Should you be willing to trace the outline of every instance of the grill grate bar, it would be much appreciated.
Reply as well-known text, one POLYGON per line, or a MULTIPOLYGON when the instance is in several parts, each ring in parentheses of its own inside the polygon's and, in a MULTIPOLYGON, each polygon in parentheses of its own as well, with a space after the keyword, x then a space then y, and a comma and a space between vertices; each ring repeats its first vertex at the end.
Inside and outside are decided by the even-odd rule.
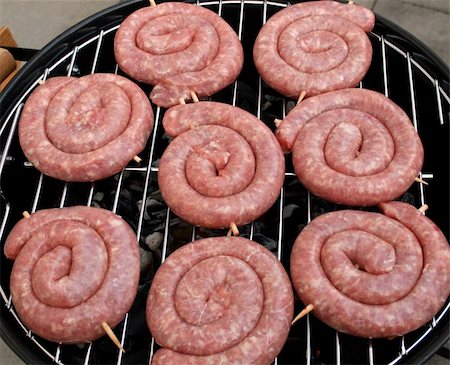
POLYGON ((116 213, 117 211, 118 204, 120 195, 121 188, 123 180, 124 171, 123 169, 120 173, 118 180, 113 203, 112 212, 116 213))
MULTIPOLYGON (((161 260, 161 264, 163 264, 166 258, 167 252, 168 238, 170 222, 170 208, 167 208, 166 214, 166 218, 165 222, 163 240, 162 247, 161 260)), ((154 337, 152 336, 151 340, 150 353, 149 360, 149 364, 151 364, 154 353, 154 349, 155 341, 154 337)))
POLYGON ((63 208, 64 206, 67 194, 68 187, 68 183, 66 181, 64 184, 63 190, 60 201, 59 208, 63 208))
POLYGON ((436 93, 437 102, 439 118, 440 124, 443 125, 444 123, 443 113, 442 106, 442 101, 440 95, 439 89, 440 89, 439 85, 439 81, 436 79, 435 78, 434 82, 436 93))
POLYGON ((440 322, 440 321, 448 310, 450 309, 450 301, 444 308, 441 313, 436 319, 436 324, 440 322))
POLYGON ((403 335, 401 338, 401 356, 403 356, 407 354, 405 343, 405 338, 403 335))
POLYGON ((89 345, 87 349, 86 355, 84 360, 83 365, 88 365, 89 363, 90 356, 92 348, 92 343, 93 342, 89 343, 89 345))
MULTIPOLYGON (((415 93, 413 75, 412 70, 410 53, 408 51, 407 56, 407 66, 409 83, 410 95, 412 110, 412 114, 413 124, 416 131, 417 133, 418 131, 417 110, 416 108, 415 93)), ((425 204, 424 187, 420 182, 419 186, 421 205, 425 204)), ((419 176, 422 180, 423 176, 422 172, 419 172, 419 176)))
MULTIPOLYGON (((127 328, 128 328, 128 319, 129 315, 128 312, 125 316, 123 323, 123 326, 121 340, 120 342, 123 349, 127 328)), ((121 350, 118 350, 118 354, 117 365, 120 365, 122 361, 123 353, 121 350)))
POLYGON ((341 364, 341 352, 340 339, 339 332, 337 331, 335 331, 336 345, 336 364, 339 365, 341 364))
POLYGON ((92 205, 93 195, 94 195, 95 183, 92 182, 90 187, 86 206, 90 206, 92 205))
MULTIPOLYGON (((240 13, 239 20, 238 33, 238 37, 240 41, 242 40, 243 26, 243 22, 244 0, 240 0, 240 13)), ((236 106, 237 97, 238 85, 238 80, 236 80, 233 84, 233 93, 232 106, 236 106)))
POLYGON ((282 246, 283 226, 283 218, 284 198, 284 188, 282 187, 280 192, 280 196, 279 198, 280 202, 279 207, 279 212, 278 216, 279 216, 278 237, 277 256, 278 260, 282 261, 281 260, 282 250, 282 246))
POLYGON ((420 343, 430 332, 433 328, 431 325, 429 325, 426 331, 410 346, 406 349, 406 353, 408 353, 420 343))
MULTIPOLYGON (((306 318, 306 337, 307 335, 306 342, 306 355, 307 365, 311 365, 311 328, 310 317, 310 313, 307 313, 306 318)), ((307 223, 308 225, 311 221, 311 195, 309 191, 307 193, 307 223)))
POLYGON ((369 339, 368 342, 368 349, 369 363, 370 365, 374 365, 374 359, 373 344, 371 339, 369 339))
POLYGON ((151 146, 149 154, 149 161, 146 170, 146 174, 143 193, 140 210, 137 231, 137 239, 140 239, 141 232, 146 200, 147 192, 150 180, 151 171, 151 167, 153 159, 156 139, 161 111, 159 107, 156 109, 154 127, 152 133, 152 137, 151 146))
POLYGON ((164 263, 165 260, 167 255, 167 250, 168 240, 170 221, 170 212, 171 212, 170 208, 167 208, 165 224, 163 240, 162 251, 161 256, 162 256, 161 260, 161 264, 164 263))
POLYGON ((439 86, 439 90, 441 95, 444 97, 448 104, 449 103, 450 105, 450 98, 442 88, 443 87, 439 86))
POLYGON ((381 36, 381 40, 382 60, 383 80, 384 89, 384 93, 386 97, 389 97, 388 88, 388 84, 387 67, 386 48, 385 44, 385 40, 384 36, 381 36))
POLYGON ((79 50, 79 47, 77 46, 75 46, 73 50, 73 51, 70 63, 68 69, 67 75, 69 78, 72 74, 75 63, 75 60, 79 50))
POLYGON ((311 363, 311 329, 310 318, 310 314, 309 312, 306 316, 307 330, 306 336, 307 335, 306 341, 307 345, 306 352, 306 357, 307 365, 310 365, 311 363))
POLYGON ((99 55, 100 50, 104 33, 104 32, 102 29, 99 34, 94 57, 94 58, 91 70, 91 74, 94 74, 95 72, 98 61, 99 55))
POLYGON ((59 343, 57 347, 56 352, 54 359, 54 362, 59 363, 60 359, 61 347, 61 343, 59 343))

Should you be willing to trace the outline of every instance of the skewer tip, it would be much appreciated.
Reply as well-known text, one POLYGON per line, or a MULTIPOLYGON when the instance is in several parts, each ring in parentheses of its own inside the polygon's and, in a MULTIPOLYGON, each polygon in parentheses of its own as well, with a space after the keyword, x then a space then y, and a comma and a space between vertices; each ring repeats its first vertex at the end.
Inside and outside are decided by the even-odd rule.
POLYGON ((133 157, 133 159, 136 163, 140 164, 142 161, 142 159, 137 155, 133 157))
POLYGON ((109 325, 105 322, 102 322, 101 325, 105 332, 110 338, 117 347, 124 353, 125 353, 125 351, 120 342, 109 325))
POLYGON ((355 3, 351 0, 349 0, 348 3, 349 5, 353 5, 355 3))
POLYGON ((197 94, 193 91, 191 89, 190 93, 192 100, 196 103, 200 102, 199 101, 197 94))
POLYGON ((421 178, 420 177, 416 177, 414 180, 414 181, 425 185, 429 185, 429 183, 425 181, 421 178))
POLYGON ((299 105, 302 101, 306 95, 306 91, 304 89, 300 94, 298 99, 297 101, 297 105, 299 105))
POLYGON ((45 84, 45 80, 38 80, 38 84, 41 85, 45 84))
POLYGON ((22 214, 24 218, 30 218, 31 216, 29 212, 28 211, 24 211, 22 214))
POLYGON ((157 5, 155 1, 156 0, 149 0, 150 4, 151 7, 155 7, 157 5))
POLYGON ((179 100, 179 104, 184 105, 186 104, 186 102, 184 98, 180 98, 179 100))
POLYGON ((274 118, 274 123, 277 129, 279 127, 282 122, 282 120, 276 118, 275 120, 274 118))
POLYGON ((314 306, 312 304, 308 304, 294 319, 291 323, 291 325, 292 325, 300 319, 310 312, 314 309, 314 306))
POLYGON ((428 210, 429 206, 427 204, 423 204, 418 210, 422 213, 423 213, 428 210))
POLYGON ((236 224, 233 221, 230 225, 230 229, 232 232, 234 236, 238 236, 239 235, 239 231, 236 224))

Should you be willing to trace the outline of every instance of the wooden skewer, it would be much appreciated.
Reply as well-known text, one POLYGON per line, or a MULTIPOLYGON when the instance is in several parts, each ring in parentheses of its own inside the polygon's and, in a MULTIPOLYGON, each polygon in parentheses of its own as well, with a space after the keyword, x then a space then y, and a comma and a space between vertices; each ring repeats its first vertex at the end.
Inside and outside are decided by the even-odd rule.
POLYGON ((28 211, 24 211, 22 214, 24 218, 30 218, 31 216, 29 212, 28 211))
POLYGON ((275 120, 274 118, 274 123, 277 128, 279 127, 279 126, 282 122, 282 120, 276 118, 275 120))
POLYGON ((238 236, 239 235, 239 231, 236 224, 233 221, 230 225, 230 229, 234 236, 238 236))
POLYGON ((295 105, 299 105, 302 101, 306 95, 306 91, 304 90, 303 90, 300 95, 297 101, 297 104, 295 105))
POLYGON ((312 304, 308 304, 294 319, 291 324, 292 325, 304 316, 310 312, 314 309, 314 306, 312 304))
POLYGON ((156 0, 149 0, 150 4, 151 7, 155 7, 157 5, 155 1, 156 0))
POLYGON ((191 89, 190 93, 192 100, 196 103, 200 102, 199 101, 197 94, 193 91, 191 89))
POLYGON ((39 79, 38 84, 41 85, 45 84, 45 81, 44 80, 40 80, 39 79))
POLYGON ((125 351, 122 346, 120 342, 109 325, 105 322, 102 322, 101 325, 105 332, 119 349, 124 353, 125 353, 125 351))
POLYGON ((419 183, 426 185, 429 185, 429 183, 418 177, 417 176, 414 180, 419 183))
POLYGON ((179 104, 184 105, 186 104, 186 100, 185 102, 184 98, 180 98, 179 100, 179 104))
POLYGON ((429 206, 427 204, 423 204, 418 210, 422 213, 423 213, 428 210, 429 206))
POLYGON ((137 155, 133 157, 133 160, 139 164, 142 162, 142 159, 137 155))
POLYGON ((349 5, 353 5, 355 3, 351 0, 349 0, 348 3, 349 5))

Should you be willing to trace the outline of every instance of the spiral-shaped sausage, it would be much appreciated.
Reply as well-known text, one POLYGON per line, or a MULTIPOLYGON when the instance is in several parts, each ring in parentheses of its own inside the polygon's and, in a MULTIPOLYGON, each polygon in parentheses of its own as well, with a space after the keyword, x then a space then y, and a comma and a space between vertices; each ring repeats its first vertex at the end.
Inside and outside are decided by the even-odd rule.
POLYGON ((284 179, 284 157, 278 142, 268 127, 254 116, 236 107, 214 102, 202 102, 172 107, 164 116, 163 123, 166 133, 175 138, 164 152, 160 162, 158 177, 161 193, 168 206, 179 216, 192 224, 210 228, 226 228, 232 223, 239 225, 248 223, 265 213, 277 199, 284 179))
POLYGON ((309 96, 357 85, 363 78, 370 66, 372 55, 372 49, 371 44, 366 33, 373 28, 375 20, 373 12, 357 5, 341 4, 334 1, 313 1, 294 5, 282 10, 268 20, 259 33, 255 42, 254 51, 254 62, 262 78, 273 88, 282 94, 291 97, 298 98, 303 90, 309 96))
POLYGON ((155 275, 147 302, 147 322, 152 334, 163 349, 158 351, 153 359, 152 364, 184 364, 188 365, 225 364, 235 365, 246 364, 269 365, 281 349, 287 338, 293 314, 293 294, 289 279, 282 265, 273 254, 262 246, 250 240, 238 237, 218 237, 200 240, 185 246, 171 254, 155 275))
POLYGON ((191 99, 190 91, 194 91, 199 96, 209 96, 224 88, 236 79, 243 67, 243 51, 242 46, 234 30, 220 17, 210 10, 190 4, 178 3, 161 3, 156 6, 139 9, 124 20, 115 36, 114 49, 117 62, 123 71, 135 79, 155 86, 150 96, 155 104, 162 107, 168 107, 178 104, 180 98, 191 99))
POLYGON ((417 133, 405 112, 382 94, 364 89, 345 89, 308 98, 292 110, 279 126, 276 135, 283 149, 293 153, 293 161, 296 174, 303 185, 313 193, 332 202, 350 205, 366 206, 392 200, 402 195, 411 185, 421 169, 423 161, 423 146, 417 133))
POLYGON ((122 170, 133 157, 144 149, 153 124, 153 112, 149 101, 144 92, 134 83, 123 77, 112 74, 94 74, 79 78, 67 77, 56 77, 49 79, 32 93, 25 104, 19 123, 19 140, 24 153, 37 169, 49 176, 66 181, 96 181, 113 175, 122 170))
POLYGON ((445 303, 450 292, 450 248, 445 237, 436 225, 411 205, 399 202, 380 203, 381 209, 385 215, 378 213, 346 210, 323 214, 312 221, 299 235, 294 245, 291 256, 291 275, 294 286, 304 304, 314 304, 314 314, 320 319, 337 330, 357 336, 372 338, 391 337, 399 336, 418 328, 431 319, 445 303))
POLYGON ((13 302, 19 316, 26 326, 38 335, 51 341, 66 343, 81 343, 91 341, 103 335, 102 321, 113 327, 119 323, 130 308, 136 295, 139 276, 139 249, 134 232, 120 217, 105 209, 77 206, 68 208, 41 210, 18 222, 6 240, 4 251, 7 257, 15 260, 10 279, 10 288, 13 302))

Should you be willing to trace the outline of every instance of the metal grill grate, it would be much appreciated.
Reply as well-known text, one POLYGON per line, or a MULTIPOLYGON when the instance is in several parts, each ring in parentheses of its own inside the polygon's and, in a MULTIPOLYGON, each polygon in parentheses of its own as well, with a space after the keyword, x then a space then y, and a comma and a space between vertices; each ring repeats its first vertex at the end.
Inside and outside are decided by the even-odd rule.
MULTIPOLYGON (((19 218, 20 211, 25 209, 34 212, 39 209, 79 204, 92 205, 96 193, 112 194, 111 204, 106 208, 125 217, 135 230, 140 241, 148 223, 145 219, 145 202, 156 186, 157 162, 167 143, 164 139, 160 124, 165 110, 156 107, 154 129, 147 146, 142 155, 143 161, 141 166, 130 164, 118 175, 105 181, 89 184, 60 182, 38 173, 23 157, 17 143, 17 125, 24 102, 40 81, 59 75, 81 75, 97 72, 119 72, 112 51, 113 38, 118 24, 99 31, 94 37, 79 44, 46 69, 21 96, 1 126, 0 137, 5 141, 3 154, 0 160, 1 214, 0 239, 3 244, 9 230, 19 218), (137 216, 128 216, 121 202, 130 175, 142 185, 142 192, 139 199, 130 203, 139 207, 137 216), (22 178, 24 196, 19 199, 10 186, 22 178)), ((430 133, 448 132, 448 106, 450 99, 438 81, 428 71, 421 61, 376 27, 370 36, 374 50, 374 60, 368 74, 359 86, 380 91, 397 103, 408 113, 416 129, 425 141, 425 152, 430 133), (434 105, 425 107, 417 95, 432 89, 434 105), (433 114, 428 120, 422 120, 424 113, 433 114), (401 64, 401 76, 396 72, 401 64), (428 111, 435 108, 434 114, 428 111)), ((402 362, 434 329, 443 318, 448 318, 450 302, 426 326, 395 340, 366 340, 356 338, 334 331, 309 315, 303 321, 292 328, 288 341, 274 364, 313 363, 385 363, 394 364, 402 362)), ((273 129, 273 118, 283 118, 294 105, 292 101, 280 97, 264 84, 252 64, 251 51, 255 35, 270 16, 289 4, 281 1, 239 0, 196 2, 216 12, 232 25, 242 41, 246 52, 244 70, 238 80, 225 90, 210 99, 236 105, 251 112, 273 129)), ((143 309, 130 311, 115 331, 127 351, 124 355, 105 339, 81 346, 53 344, 33 334, 22 323, 13 308, 7 280, 1 280, 0 292, 4 306, 17 323, 19 330, 50 359, 57 364, 74 363, 86 364, 109 363, 115 364, 148 363, 158 347, 146 328, 139 330, 137 335, 145 337, 145 343, 133 344, 137 336, 131 333, 130 326, 144 320, 143 309)), ((264 234, 277 243, 274 252, 287 268, 290 251, 294 240, 301 228, 317 215, 325 211, 343 208, 325 202, 313 196, 298 183, 288 156, 285 183, 279 198, 267 215, 240 230, 252 240, 256 234, 264 234)), ((160 263, 178 246, 206 235, 219 235, 224 233, 190 226, 188 235, 181 239, 174 239, 173 230, 185 222, 171 224, 174 217, 168 207, 165 212, 160 263)), ((427 202, 427 194, 433 194, 433 184, 427 188, 415 184, 403 198, 419 206, 427 202)), ((440 174, 426 156, 422 178, 433 183, 440 174)), ((2 277, 9 276, 11 264, 2 265, 2 277)), ((448 217, 431 217, 442 227, 448 217)), ((145 299, 149 286, 138 295, 138 300, 145 299)), ((296 302, 296 311, 303 306, 296 302)), ((141 85, 146 92, 149 87, 141 85)))

